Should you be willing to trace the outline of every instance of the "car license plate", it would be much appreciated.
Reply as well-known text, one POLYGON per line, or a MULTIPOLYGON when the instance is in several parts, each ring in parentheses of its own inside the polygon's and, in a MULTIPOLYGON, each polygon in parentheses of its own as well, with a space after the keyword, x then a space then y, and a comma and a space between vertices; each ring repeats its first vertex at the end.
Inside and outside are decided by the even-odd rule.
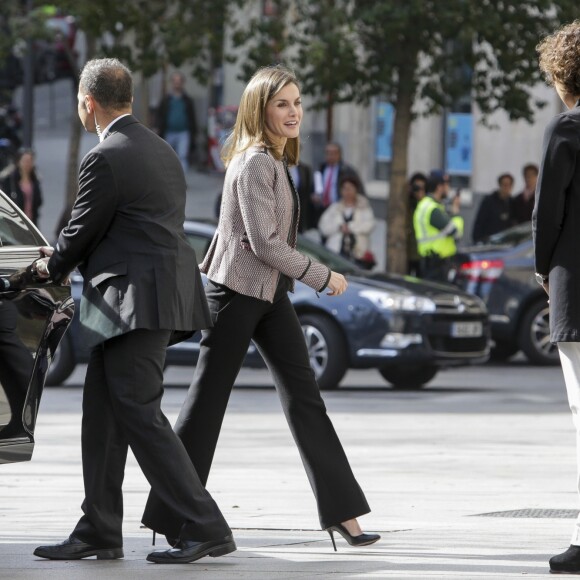
POLYGON ((483 332, 483 327, 482 323, 478 321, 479 322, 460 322, 452 323, 451 330, 451 336, 461 338, 470 337, 478 337, 482 336, 483 332))

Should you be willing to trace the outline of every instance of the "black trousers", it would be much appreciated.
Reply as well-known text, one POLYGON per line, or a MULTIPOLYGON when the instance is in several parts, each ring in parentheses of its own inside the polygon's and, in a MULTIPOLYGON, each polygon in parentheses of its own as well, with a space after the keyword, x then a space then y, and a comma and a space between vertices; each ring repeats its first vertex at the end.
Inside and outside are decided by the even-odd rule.
POLYGON ((449 271, 452 265, 450 258, 441 258, 437 255, 433 254, 432 255, 420 258, 420 270, 419 274, 422 278, 433 281, 449 283, 449 271))
POLYGON ((231 532, 217 505, 202 484, 183 445, 174 432, 160 408, 163 391, 163 368, 170 331, 160 330, 136 330, 108 340, 92 349, 87 371, 83 397, 82 448, 85 497, 82 507, 84 513, 73 532, 74 536, 93 545, 103 547, 122 546, 122 524, 123 510, 122 485, 127 454, 129 445, 154 492, 170 507, 176 519, 176 537, 199 540, 220 539, 231 532))
MULTIPOLYGON (((277 289, 273 304, 233 292, 229 289, 209 282, 206 288, 206 294, 215 327, 204 332, 201 342, 200 356, 191 385, 174 429, 183 442, 203 483, 207 481, 224 416, 232 388, 252 337, 272 373, 281 403, 317 501, 319 517, 322 528, 368 513, 370 509, 364 495, 353 474, 340 442, 329 418, 311 367, 303 333, 295 311, 287 295, 287 288, 283 279, 277 289)), ((170 517, 162 499, 153 490, 150 495, 143 520, 146 525, 160 531, 176 526, 176 522, 170 517)))

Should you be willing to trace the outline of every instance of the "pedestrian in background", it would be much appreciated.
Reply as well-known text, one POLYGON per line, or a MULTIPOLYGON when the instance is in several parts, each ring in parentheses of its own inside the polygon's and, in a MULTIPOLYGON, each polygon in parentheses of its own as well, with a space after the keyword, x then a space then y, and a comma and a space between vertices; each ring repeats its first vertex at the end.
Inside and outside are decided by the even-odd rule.
POLYGON ((409 179, 407 229, 407 260, 408 262, 407 273, 413 276, 420 277, 420 256, 418 252, 417 243, 413 222, 413 215, 420 200, 426 195, 427 181, 426 175, 420 172, 416 172, 409 179))
POLYGON ((34 555, 53 560, 75 560, 95 556, 99 559, 123 558, 123 506, 122 485, 129 446, 152 488, 166 503, 166 510, 175 519, 175 527, 168 530, 179 540, 173 550, 150 553, 147 560, 158 563, 188 563, 207 555, 219 557, 236 549, 231 531, 210 494, 204 489, 186 452, 162 412, 163 370, 167 346, 191 336, 195 330, 211 325, 195 255, 183 231, 186 185, 182 168, 172 148, 132 117, 133 85, 130 71, 116 59, 89 60, 81 73, 78 95, 78 113, 85 130, 98 134, 100 142, 82 159, 79 176, 79 190, 69 223, 60 234, 56 247, 41 249, 50 257, 35 261, 37 273, 59 284, 78 266, 84 281, 79 320, 84 344, 91 348, 83 392, 82 451, 85 498, 82 505, 83 514, 69 538, 60 544, 37 547, 34 555))
POLYGON ((38 224, 39 210, 43 200, 41 186, 36 170, 35 161, 35 155, 32 149, 22 149, 18 152, 14 168, 4 179, 0 187, 36 226, 38 224))
POLYGON ((347 258, 358 262, 360 266, 365 266, 365 262, 374 265, 374 259, 370 250, 370 235, 375 226, 375 221, 373 211, 368 199, 359 193, 360 185, 355 178, 348 176, 342 179, 340 186, 340 200, 331 204, 323 213, 319 222, 319 227, 321 234, 325 240, 325 246, 347 258))
POLYGON ((498 185, 498 189, 489 194, 482 199, 479 206, 474 223, 472 235, 473 242, 477 243, 485 241, 492 235, 506 229, 512 225, 512 194, 514 179, 512 175, 508 173, 504 173, 498 177, 497 181, 498 185))
POLYGON ((168 142, 177 154, 181 162, 184 172, 188 172, 190 155, 195 148, 197 133, 197 124, 193 99, 185 92, 185 76, 179 72, 174 72, 171 76, 171 91, 162 100, 158 109, 158 127, 159 135, 168 142))
MULTIPOLYGON (((580 262, 578 255, 580 236, 580 19, 563 27, 544 39, 537 47, 541 69, 545 74, 548 82, 553 85, 568 110, 554 117, 545 130, 541 165, 532 220, 534 243, 536 278, 549 296, 550 340, 558 346, 570 406, 577 434, 577 449, 580 454, 580 262)), ((570 546, 565 552, 551 558, 549 564, 552 573, 580 573, 580 517, 575 523, 570 546)))
POLYGON ((534 164, 528 164, 523 167, 524 189, 512 199, 512 220, 513 224, 518 224, 531 221, 535 200, 535 194, 538 177, 538 166, 534 164))
MULTIPOLYGON (((175 426, 203 482, 207 481, 229 396, 252 339, 271 371, 285 413, 317 501, 321 527, 331 534, 338 532, 352 545, 368 545, 380 539, 377 534, 363 534, 356 518, 370 511, 366 499, 352 472, 345 454, 327 413, 317 385, 300 323, 286 292, 294 290, 294 280, 300 280, 315 291, 337 296, 345 291, 347 284, 345 277, 295 250, 300 208, 297 194, 289 177, 287 166, 299 160, 299 131, 303 113, 298 82, 293 73, 281 66, 261 68, 250 80, 243 93, 234 130, 224 145, 222 156, 227 167, 219 224, 201 267, 208 277, 206 293, 214 326, 202 334, 199 357, 192 383, 175 426)), ((157 492, 152 490, 142 521, 155 529, 173 526, 173 515, 157 492)))
POLYGON ((340 195, 339 186, 342 180, 348 176, 355 178, 360 184, 360 193, 364 194, 364 187, 358 173, 355 168, 343 161, 341 146, 335 142, 330 142, 326 144, 325 153, 325 162, 320 166, 319 171, 315 173, 315 194, 313 197, 313 202, 316 224, 317 224, 324 210, 333 203, 340 200, 340 195))
POLYGON ((446 210, 444 203, 448 199, 449 187, 449 179, 441 175, 434 175, 427 180, 427 195, 419 201, 413 216, 413 222, 420 261, 421 277, 437 281, 448 281, 448 275, 450 263, 449 258, 457 253, 456 241, 462 237, 464 227, 463 218, 459 217, 460 203, 460 196, 455 196, 451 203, 451 216, 446 210))

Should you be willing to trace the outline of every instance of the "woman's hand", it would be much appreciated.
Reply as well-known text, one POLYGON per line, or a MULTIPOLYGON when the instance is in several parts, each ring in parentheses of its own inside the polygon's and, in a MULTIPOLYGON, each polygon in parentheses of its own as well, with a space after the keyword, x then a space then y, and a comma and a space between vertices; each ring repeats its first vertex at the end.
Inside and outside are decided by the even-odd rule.
POLYGON ((326 293, 330 296, 336 296, 342 294, 346 290, 348 283, 343 275, 333 271, 331 271, 331 275, 327 287, 330 291, 326 293))

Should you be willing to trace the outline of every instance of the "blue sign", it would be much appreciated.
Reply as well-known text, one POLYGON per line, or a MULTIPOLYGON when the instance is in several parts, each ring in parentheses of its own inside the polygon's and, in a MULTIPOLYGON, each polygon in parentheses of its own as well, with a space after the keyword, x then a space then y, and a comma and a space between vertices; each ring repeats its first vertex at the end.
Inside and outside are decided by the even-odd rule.
POLYGON ((448 174, 463 175, 471 175, 472 171, 472 157, 473 119, 472 114, 458 113, 451 113, 447 115, 446 138, 446 171, 448 174))
POLYGON ((390 103, 380 102, 377 105, 376 129, 375 156, 377 161, 391 161, 392 157, 393 123, 394 119, 394 108, 390 103))

